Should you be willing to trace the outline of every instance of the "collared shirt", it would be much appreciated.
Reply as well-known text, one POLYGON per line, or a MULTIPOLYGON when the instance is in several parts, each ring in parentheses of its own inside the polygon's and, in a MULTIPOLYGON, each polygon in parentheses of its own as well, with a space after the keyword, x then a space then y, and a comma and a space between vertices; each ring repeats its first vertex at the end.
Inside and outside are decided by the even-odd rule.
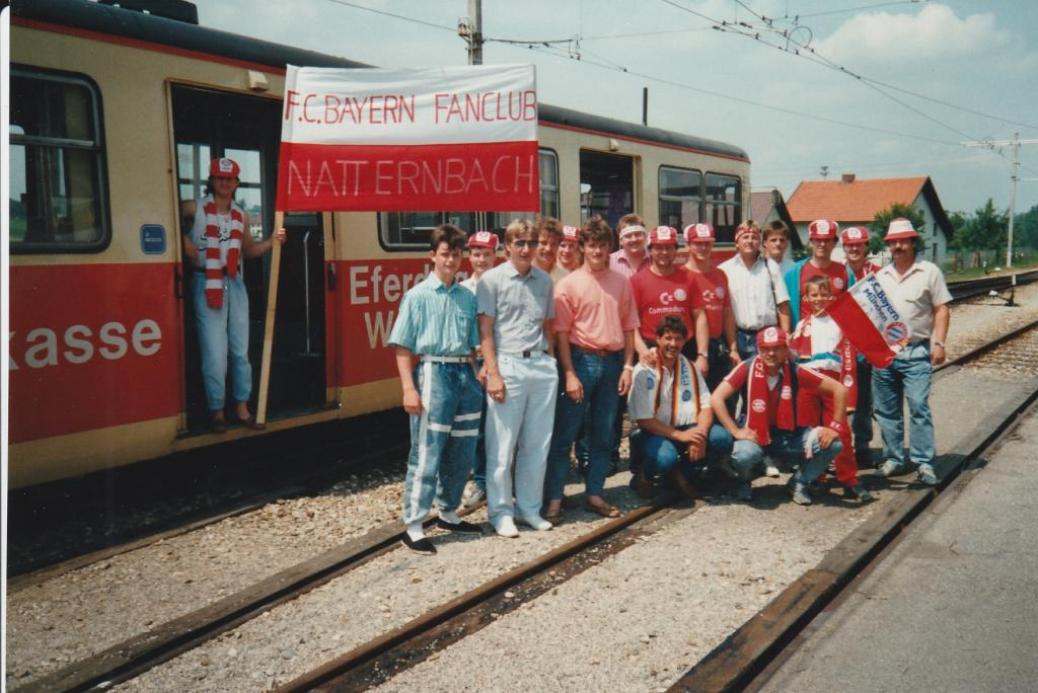
POLYGON ((621 274, 608 268, 598 271, 591 271, 586 265, 559 280, 555 288, 555 331, 569 333, 569 341, 579 347, 596 350, 619 351, 625 347, 625 332, 638 329, 639 317, 630 282, 621 274))
MULTIPOLYGON (((656 403, 654 397, 657 373, 656 369, 648 367, 639 362, 635 367, 632 376, 632 385, 628 398, 628 413, 630 418, 634 420, 655 418, 661 422, 673 427, 696 425, 696 420, 672 422, 673 405, 672 400, 674 371, 664 366, 659 387, 659 407, 654 410, 656 403)), ((700 396, 698 406, 694 408, 697 415, 701 410, 711 408, 710 392, 700 371, 693 366, 689 369, 694 373, 698 380, 700 396)), ((679 388, 681 397, 692 397, 693 391, 690 384, 684 388, 679 388)))
POLYGON ((651 263, 651 259, 647 251, 641 262, 636 266, 632 265, 622 248, 611 253, 609 263, 610 269, 618 272, 629 279, 636 273, 648 267, 651 263))
POLYGON ((553 287, 550 275, 533 265, 525 276, 521 275, 510 260, 483 273, 477 287, 478 313, 494 318, 495 347, 500 352, 545 351, 549 347, 544 332, 544 321, 554 318, 553 287))
POLYGON ((764 327, 777 324, 777 304, 789 301, 789 294, 777 265, 774 261, 764 259, 763 255, 759 256, 750 268, 747 268, 741 257, 737 254, 717 266, 728 276, 728 287, 737 328, 745 330, 758 330, 764 327))
POLYGON ((933 311, 935 307, 949 303, 952 298, 948 290, 941 270, 931 262, 917 259, 904 275, 900 275, 893 263, 886 265, 875 274, 876 278, 909 328, 908 341, 924 340, 931 338, 933 326, 933 311))
POLYGON ((430 273, 423 281, 410 289, 403 298, 388 341, 390 345, 404 347, 413 353, 434 356, 453 356, 468 355, 479 343, 478 326, 476 320, 476 297, 456 280, 450 287, 442 283, 434 273, 430 273))

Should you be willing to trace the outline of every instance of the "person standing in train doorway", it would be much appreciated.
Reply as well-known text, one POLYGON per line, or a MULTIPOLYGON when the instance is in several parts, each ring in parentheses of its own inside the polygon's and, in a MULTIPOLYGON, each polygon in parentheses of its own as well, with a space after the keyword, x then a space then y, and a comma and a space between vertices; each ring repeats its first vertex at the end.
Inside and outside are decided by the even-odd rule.
POLYGON ((237 420, 251 426, 254 422, 248 407, 252 385, 252 371, 248 356, 249 336, 249 307, 243 272, 243 259, 259 257, 271 250, 274 242, 285 243, 285 229, 279 229, 268 239, 257 243, 251 236, 249 215, 233 200, 239 184, 240 166, 229 157, 211 160, 206 196, 196 201, 185 201, 182 206, 182 218, 194 220, 183 238, 184 253, 195 272, 192 290, 202 364, 202 373, 212 429, 219 433, 226 431, 225 405, 226 379, 230 363, 232 392, 237 420))

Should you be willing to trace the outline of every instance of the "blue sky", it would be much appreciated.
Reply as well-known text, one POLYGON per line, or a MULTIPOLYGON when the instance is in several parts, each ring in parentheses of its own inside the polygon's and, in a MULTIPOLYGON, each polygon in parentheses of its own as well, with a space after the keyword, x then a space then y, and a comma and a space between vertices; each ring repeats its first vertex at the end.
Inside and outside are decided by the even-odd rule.
MULTIPOLYGON (((829 166, 830 178, 853 172, 860 178, 930 175, 947 210, 973 210, 991 197, 1001 209, 1009 206, 1010 153, 961 147, 960 142, 979 139, 1038 138, 1038 4, 1029 0, 994 2, 959 1, 889 2, 879 0, 570 0, 483 0, 484 63, 535 63, 540 101, 634 122, 641 121, 642 87, 649 87, 649 125, 738 144, 752 156, 752 188, 778 187, 788 198, 801 180, 819 180, 821 167, 829 166), (535 48, 492 40, 562 41, 535 48)), ((350 4, 405 16, 414 22, 365 11, 336 0, 296 0, 286 3, 258 4, 241 0, 197 0, 201 24, 384 66, 403 67, 465 64, 465 44, 453 29, 467 10, 467 0, 349 0, 350 4)), ((1022 147, 1017 212, 1038 204, 1038 144, 1022 147)))

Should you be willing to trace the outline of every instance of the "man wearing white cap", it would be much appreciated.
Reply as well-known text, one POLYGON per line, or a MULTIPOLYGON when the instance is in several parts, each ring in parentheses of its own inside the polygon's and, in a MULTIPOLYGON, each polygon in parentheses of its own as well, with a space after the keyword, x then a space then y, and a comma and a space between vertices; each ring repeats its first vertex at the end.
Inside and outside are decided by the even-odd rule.
POLYGON ((629 278, 639 271, 649 266, 651 262, 646 251, 646 229, 643 218, 636 214, 627 214, 620 218, 616 228, 620 248, 611 254, 609 260, 610 268, 629 278))
POLYGON ((891 222, 884 239, 893 261, 876 273, 876 278, 900 314, 908 332, 908 345, 897 356, 888 368, 873 369, 872 380, 875 415, 881 429, 884 459, 881 472, 885 477, 899 474, 905 468, 903 399, 907 400, 910 415, 909 446, 910 461, 917 466, 920 482, 934 486, 938 481, 933 465, 935 454, 934 427, 929 398, 933 367, 946 361, 945 344, 950 322, 949 304, 951 297, 940 269, 932 263, 918 258, 916 245, 919 235, 908 219, 898 218, 891 222))
POLYGON ((580 227, 563 224, 562 231, 562 238, 559 244, 556 270, 560 270, 565 274, 578 269, 583 263, 583 244, 580 227))
POLYGON ((707 345, 705 350, 700 350, 700 357, 697 361, 701 371, 705 364, 704 375, 709 388, 713 390, 733 366, 740 362, 736 337, 736 326, 726 274, 721 270, 712 266, 711 256, 716 236, 714 228, 710 223, 695 223, 687 226, 684 230, 685 243, 688 250, 688 260, 684 267, 691 275, 694 288, 702 305, 706 321, 707 345))
MULTIPOLYGON (((859 467, 872 466, 870 447, 873 435, 873 428, 872 424, 873 412, 871 382, 872 367, 860 354, 857 359, 857 381, 858 385, 856 407, 852 417, 852 426, 856 460, 859 467)), ((865 227, 851 226, 841 231, 841 241, 846 258, 845 263, 849 274, 857 281, 868 274, 880 271, 880 266, 868 260, 869 232, 865 227)))
POLYGON ((785 281, 790 298, 790 305, 793 325, 797 325, 801 318, 810 315, 812 310, 804 291, 807 281, 814 276, 824 275, 828 277, 833 298, 847 290, 854 280, 845 266, 832 260, 832 254, 836 244, 839 228, 834 220, 820 219, 809 223, 809 240, 812 250, 811 257, 797 263, 785 274, 785 281))
POLYGON ((870 238, 869 232, 865 227, 851 226, 841 232, 841 241, 846 259, 845 265, 856 281, 861 279, 868 274, 876 272, 880 269, 880 266, 868 260, 868 246, 870 238))

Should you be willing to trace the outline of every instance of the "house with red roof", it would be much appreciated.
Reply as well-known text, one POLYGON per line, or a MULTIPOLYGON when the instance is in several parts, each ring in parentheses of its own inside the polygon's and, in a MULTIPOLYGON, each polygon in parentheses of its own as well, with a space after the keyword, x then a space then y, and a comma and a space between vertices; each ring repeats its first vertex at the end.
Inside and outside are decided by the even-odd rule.
POLYGON ((852 225, 869 226, 877 214, 896 203, 910 206, 921 211, 925 221, 923 228, 917 229, 926 241, 925 258, 941 265, 954 230, 939 199, 932 181, 928 176, 904 178, 859 179, 853 174, 843 174, 840 180, 802 181, 788 200, 787 207, 803 242, 807 244, 808 226, 812 220, 825 218, 837 221, 842 228, 852 225))

